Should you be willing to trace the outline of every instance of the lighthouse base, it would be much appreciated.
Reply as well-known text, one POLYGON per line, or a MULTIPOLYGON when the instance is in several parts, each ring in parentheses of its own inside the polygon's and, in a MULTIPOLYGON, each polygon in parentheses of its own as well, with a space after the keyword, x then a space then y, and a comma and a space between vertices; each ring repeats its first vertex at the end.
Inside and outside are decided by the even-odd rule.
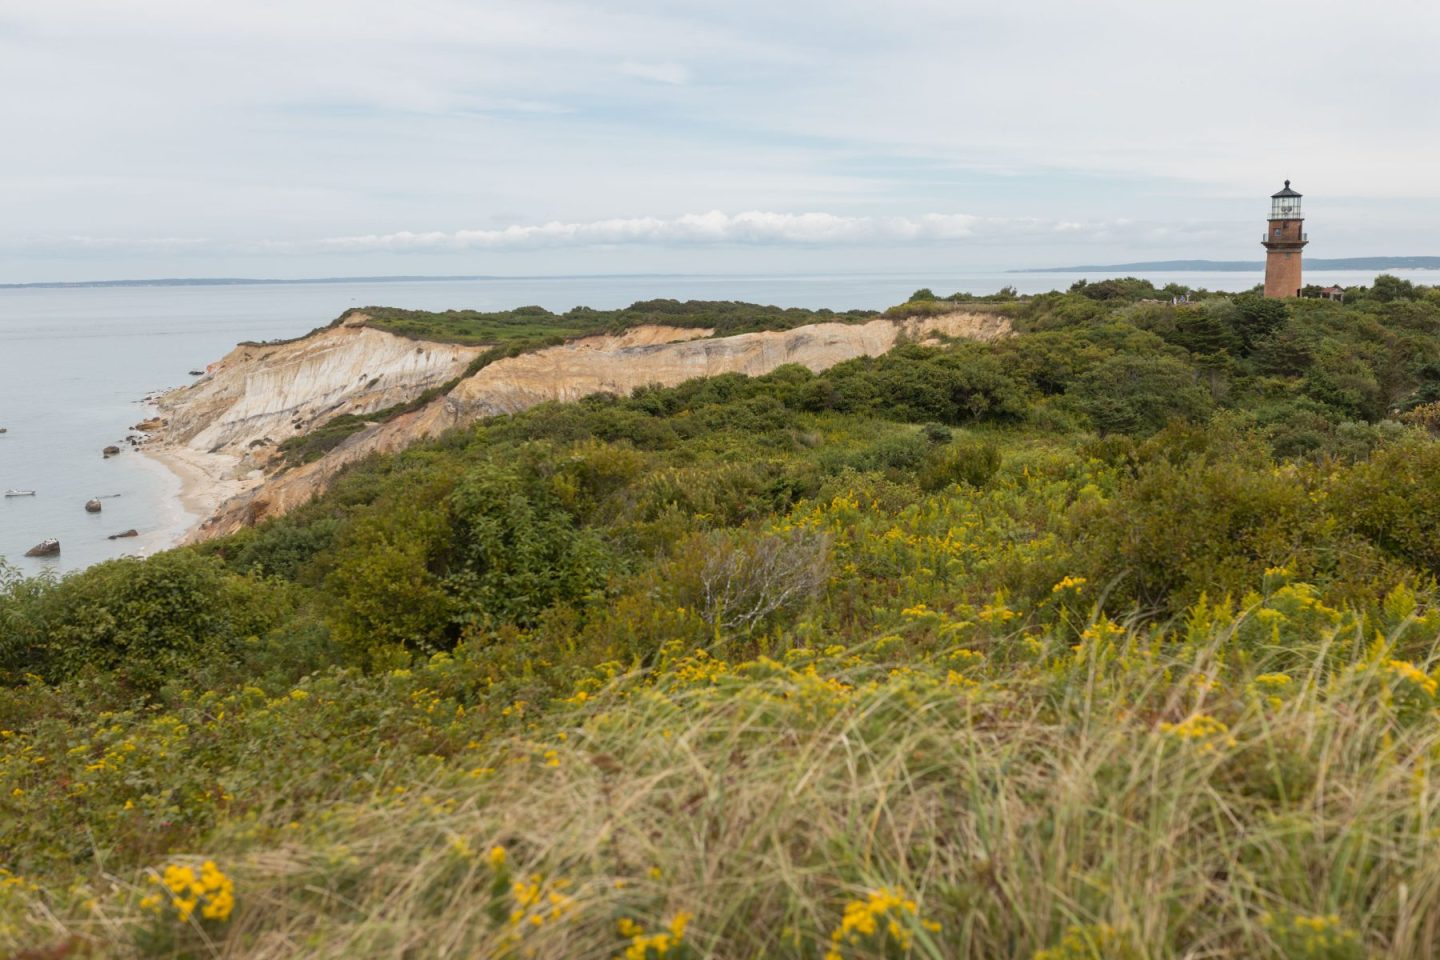
POLYGON ((1297 247, 1290 249, 1270 249, 1267 254, 1264 293, 1265 298, 1298 297, 1302 284, 1302 259, 1301 250, 1297 247))

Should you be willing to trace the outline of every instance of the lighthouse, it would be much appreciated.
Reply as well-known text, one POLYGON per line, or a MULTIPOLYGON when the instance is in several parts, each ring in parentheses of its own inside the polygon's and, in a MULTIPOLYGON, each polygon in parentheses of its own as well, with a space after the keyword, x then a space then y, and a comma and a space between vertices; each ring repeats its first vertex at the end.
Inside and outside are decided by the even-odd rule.
POLYGON ((1283 189, 1273 195, 1268 227, 1262 242, 1267 251, 1264 296, 1268 298, 1294 297, 1299 295, 1302 284, 1302 249, 1309 240, 1303 232, 1303 218, 1301 212, 1301 194, 1291 188, 1290 181, 1286 179, 1283 189))

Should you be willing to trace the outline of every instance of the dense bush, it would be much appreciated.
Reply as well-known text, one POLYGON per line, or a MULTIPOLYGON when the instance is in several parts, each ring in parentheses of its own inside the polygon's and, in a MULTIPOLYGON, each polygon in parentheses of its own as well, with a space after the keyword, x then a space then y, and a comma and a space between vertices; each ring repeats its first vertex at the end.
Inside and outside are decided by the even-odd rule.
POLYGON ((1388 552, 1432 576, 1440 577, 1440 445, 1428 441, 1394 444, 1381 448, 1371 458, 1338 476, 1333 494, 1337 516, 1350 528, 1363 535, 1388 552))
POLYGON ((1001 464, 1001 450, 992 442, 963 439, 928 451, 916 472, 916 482, 923 491, 934 492, 952 484, 963 483, 975 487, 984 486, 998 471, 1001 464))
POLYGON ((1111 602, 1121 609, 1132 603, 1153 612, 1173 612, 1194 602, 1202 592, 1217 597, 1240 595, 1270 567, 1283 567, 1318 546, 1321 533, 1302 477, 1275 473, 1264 460, 1212 455, 1173 460, 1162 457, 1145 462, 1110 502, 1077 513, 1078 534, 1089 542, 1095 578, 1113 589, 1111 602))
POLYGON ((12 675, 33 672, 53 681, 97 670, 117 670, 139 689, 153 689, 170 679, 183 665, 209 657, 234 657, 238 646, 285 620, 293 608, 282 589, 228 573, 220 562, 173 551, 147 560, 121 559, 106 562, 54 584, 7 583, 0 610, 4 617, 4 669, 12 675))
POLYGON ((362 662, 385 662, 408 651, 430 652, 451 647, 456 636, 456 603, 443 582, 444 558, 451 550, 446 514, 432 503, 394 502, 362 513, 345 526, 328 560, 331 571, 324 582, 323 599, 336 640, 362 662))
POLYGON ((1199 420, 1209 413, 1213 404, 1209 394, 1200 383, 1194 369, 1178 359, 1165 355, 1126 355, 1120 354, 1101 362, 1076 380, 1069 393, 1100 431, 1142 436, 1157 431, 1172 419, 1199 420))
POLYGON ((1006 371, 995 350, 963 343, 954 349, 942 352, 919 347, 903 347, 881 357, 858 359, 839 365, 811 385, 804 401, 806 408, 879 416, 916 423, 935 421, 946 424, 962 424, 981 420, 1014 421, 1022 419, 1028 408, 1024 386, 1006 371))
POLYGON ((578 528, 574 517, 562 507, 553 491, 523 480, 518 474, 484 464, 463 478, 449 498, 448 507, 453 531, 449 538, 450 563, 445 582, 462 625, 485 628, 507 623, 530 625, 544 610, 558 603, 573 603, 604 583, 611 559, 595 533, 578 528))

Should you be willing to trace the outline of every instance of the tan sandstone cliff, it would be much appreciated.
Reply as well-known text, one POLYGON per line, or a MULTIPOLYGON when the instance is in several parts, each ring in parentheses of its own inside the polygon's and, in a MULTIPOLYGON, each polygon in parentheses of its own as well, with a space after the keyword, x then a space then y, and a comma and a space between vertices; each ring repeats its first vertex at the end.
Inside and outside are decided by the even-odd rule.
POLYGON ((165 394, 158 403, 166 422, 165 439, 202 451, 243 453, 256 441, 278 442, 346 413, 361 415, 412 399, 421 392, 458 376, 483 348, 413 341, 365 326, 364 314, 354 314, 338 325, 283 344, 244 344, 210 367, 205 377, 191 385, 165 394))
POLYGON ((281 346, 238 348, 204 381, 165 396, 160 405, 168 423, 161 442, 192 457, 203 454, 233 463, 229 474, 249 477, 189 538, 204 540, 291 510, 324 490, 340 468, 375 452, 389 452, 487 416, 516 412, 546 401, 566 401, 601 392, 625 395, 644 385, 672 386, 693 378, 736 372, 754 376, 794 362, 817 372, 854 357, 882 355, 904 337, 916 342, 940 336, 990 340, 1010 334, 1008 320, 989 314, 956 312, 937 316, 899 320, 880 318, 861 324, 822 323, 781 331, 711 338, 709 330, 652 326, 635 328, 617 336, 588 337, 490 364, 419 410, 362 429, 316 462, 262 478, 267 444, 320 425, 343 412, 362 414, 407 400, 461 372, 479 349, 422 343, 361 326, 363 318, 281 346))

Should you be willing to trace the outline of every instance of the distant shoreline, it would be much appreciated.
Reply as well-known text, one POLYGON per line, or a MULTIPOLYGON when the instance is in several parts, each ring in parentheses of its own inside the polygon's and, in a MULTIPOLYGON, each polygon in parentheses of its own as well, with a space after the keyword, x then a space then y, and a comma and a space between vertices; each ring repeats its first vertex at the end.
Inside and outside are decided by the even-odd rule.
MULTIPOLYGON (((210 277, 13 282, 0 284, 0 290, 250 286, 435 283, 487 281, 492 282, 530 282, 538 280, 577 280, 643 278, 668 278, 673 279, 712 278, 720 279, 812 276, 819 277, 830 275, 805 272, 793 274, 765 274, 746 272, 730 274, 640 272, 636 273, 501 275, 397 275, 285 278, 210 277)), ((1264 261, 1231 261, 1191 259, 994 270, 993 275, 1105 272, 1262 272, 1264 261)), ((1326 270, 1440 269, 1440 256, 1398 256, 1326 259, 1307 258, 1306 268, 1326 270)), ((919 277, 927 271, 877 273, 872 276, 919 277)))
MULTIPOLYGON (((648 278, 664 278, 683 279, 712 277, 723 279, 750 277, 764 278, 772 276, 782 278, 829 275, 804 273, 792 274, 739 274, 643 273, 589 274, 484 275, 397 275, 297 278, 169 278, 74 281, 45 281, 0 283, 0 290, 88 288, 316 285, 336 285, 358 283, 409 283, 442 282, 566 280, 648 278)), ((899 273, 893 275, 907 277, 921 275, 916 273, 899 273)))
MULTIPOLYGON (((1097 272, 1125 271, 1148 272, 1262 272, 1265 267, 1264 261, 1169 260, 1159 261, 1016 269, 1005 271, 1010 274, 1097 272)), ((1307 269, 1322 270, 1440 269, 1440 256, 1414 256, 1410 257, 1306 258, 1305 265, 1307 269)))
POLYGON ((126 287, 162 287, 256 285, 312 285, 358 283, 433 282, 520 279, 495 276, 406 276, 393 276, 298 278, 294 279, 272 278, 165 278, 122 280, 67 281, 42 281, 18 283, 0 283, 0 289, 48 289, 126 287))

